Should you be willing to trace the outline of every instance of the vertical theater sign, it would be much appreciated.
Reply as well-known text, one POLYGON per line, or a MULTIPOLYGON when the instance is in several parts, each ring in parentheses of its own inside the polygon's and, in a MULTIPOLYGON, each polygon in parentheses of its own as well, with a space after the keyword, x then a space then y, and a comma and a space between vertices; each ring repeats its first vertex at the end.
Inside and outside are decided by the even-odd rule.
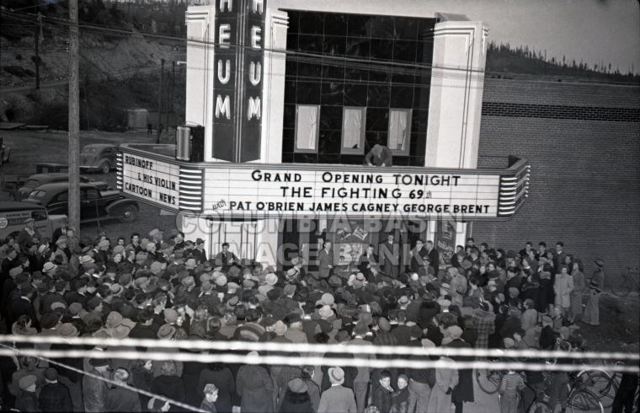
POLYGON ((214 22, 215 43, 214 50, 214 100, 212 157, 229 162, 246 162, 260 159, 262 102, 263 62, 263 48, 265 0, 216 0, 216 12, 214 22))

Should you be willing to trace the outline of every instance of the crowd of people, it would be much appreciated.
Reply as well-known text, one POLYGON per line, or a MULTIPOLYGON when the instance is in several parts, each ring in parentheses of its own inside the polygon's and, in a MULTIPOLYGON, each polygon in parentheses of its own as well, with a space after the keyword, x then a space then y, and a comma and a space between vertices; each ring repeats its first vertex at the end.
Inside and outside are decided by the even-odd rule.
MULTIPOLYGON (((166 234, 158 228, 143 236, 134 233, 129 239, 111 239, 104 233, 92 240, 79 240, 71 228, 61 227, 48 239, 41 238, 30 221, 18 236, 5 238, 0 245, 0 312, 8 334, 42 337, 81 337, 232 341, 339 344, 345 346, 394 346, 470 348, 557 349, 559 344, 582 345, 575 323, 599 324, 598 300, 604 281, 604 262, 597 258, 593 275, 586 278, 582 261, 565 252, 562 241, 549 250, 542 241, 536 250, 530 242, 519 252, 493 248, 470 239, 450 257, 442 257, 431 242, 418 241, 412 250, 410 263, 400 263, 393 235, 388 236, 387 245, 370 246, 350 271, 341 271, 335 263, 331 242, 324 242, 317 271, 306 271, 307 265, 299 256, 283 271, 238 259, 225 243, 214 257, 207 256, 203 240, 186 240, 183 233, 166 234)), ((474 403, 473 370, 456 369, 374 369, 363 367, 299 365, 293 366, 183 362, 146 360, 141 348, 107 348, 101 350, 142 351, 139 360, 107 359, 55 359, 75 371, 36 357, 1 357, 2 407, 25 411, 183 411, 175 401, 213 412, 275 412, 350 412, 412 413, 462 411, 465 403, 474 403), (162 398, 140 394, 100 379, 129 385, 162 398)), ((513 412, 513 390, 520 385, 508 379, 501 387, 501 409, 513 412)), ((565 373, 556 373, 551 391, 552 404, 567 402, 560 383, 567 380, 565 373)), ((390 359, 390 355, 365 355, 349 350, 338 354, 311 354, 326 357, 353 357, 390 359)), ((71 349, 72 345, 39 343, 37 349, 71 349)), ((461 357, 442 358, 452 363, 469 360, 461 357)), ((536 374, 530 373, 526 379, 536 385, 536 374)))

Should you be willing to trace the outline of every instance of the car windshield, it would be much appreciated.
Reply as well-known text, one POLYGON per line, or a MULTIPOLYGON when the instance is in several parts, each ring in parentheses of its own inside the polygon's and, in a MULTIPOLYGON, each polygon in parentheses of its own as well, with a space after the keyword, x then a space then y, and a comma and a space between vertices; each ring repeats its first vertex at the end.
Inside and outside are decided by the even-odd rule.
POLYGON ((97 148, 89 147, 84 147, 82 153, 87 154, 94 154, 98 152, 97 148))
POLYGON ((46 191, 39 190, 31 192, 30 197, 33 198, 41 198, 45 196, 46 195, 46 191))
POLYGON ((29 179, 25 182, 24 186, 30 188, 35 188, 40 185, 39 181, 35 179, 29 179))

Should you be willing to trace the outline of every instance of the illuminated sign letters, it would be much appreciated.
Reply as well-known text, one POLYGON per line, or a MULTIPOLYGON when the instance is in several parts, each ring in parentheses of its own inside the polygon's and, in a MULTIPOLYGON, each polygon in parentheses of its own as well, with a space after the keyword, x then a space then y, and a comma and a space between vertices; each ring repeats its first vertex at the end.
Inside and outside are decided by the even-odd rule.
POLYGON ((179 167, 176 165, 124 153, 122 165, 122 188, 124 193, 130 194, 169 209, 178 210, 178 206, 180 188, 179 181, 179 167))
POLYGON ((264 0, 216 0, 215 31, 218 37, 215 41, 214 54, 215 59, 213 136, 212 157, 233 162, 245 162, 260 159, 262 99, 264 22, 265 4, 264 0))

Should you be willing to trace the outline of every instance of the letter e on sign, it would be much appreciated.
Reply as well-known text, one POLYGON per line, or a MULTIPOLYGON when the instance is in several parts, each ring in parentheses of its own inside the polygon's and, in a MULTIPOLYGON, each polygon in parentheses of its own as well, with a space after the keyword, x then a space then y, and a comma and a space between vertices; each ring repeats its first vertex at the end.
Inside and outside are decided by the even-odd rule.
POLYGON ((253 26, 251 29, 251 47, 255 49, 260 49, 261 47, 261 28, 257 26, 253 26))
POLYGON ((218 44, 219 42, 221 48, 229 48, 231 33, 231 28, 230 24, 222 24, 219 28, 219 35, 218 44))

